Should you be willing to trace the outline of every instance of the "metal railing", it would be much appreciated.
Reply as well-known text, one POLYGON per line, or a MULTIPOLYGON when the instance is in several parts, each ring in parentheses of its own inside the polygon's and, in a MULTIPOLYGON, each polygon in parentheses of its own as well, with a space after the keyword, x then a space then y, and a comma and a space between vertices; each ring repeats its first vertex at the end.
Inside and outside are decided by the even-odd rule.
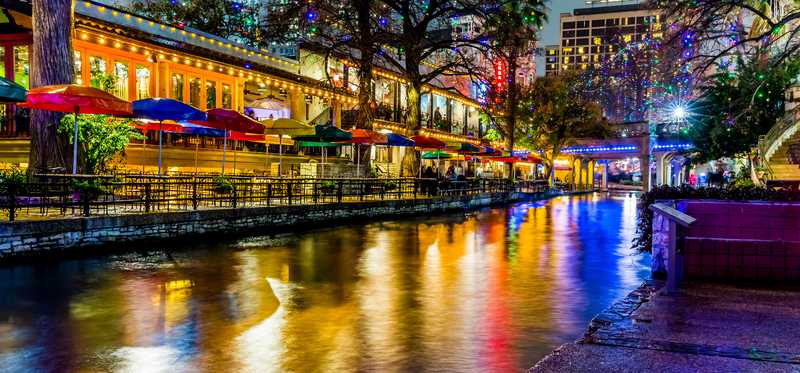
POLYGON ((0 211, 4 212, 9 220, 43 219, 53 217, 99 215, 103 216, 210 209, 305 205, 383 200, 409 200, 442 196, 463 196, 484 193, 507 193, 515 191, 540 192, 548 190, 545 182, 514 183, 505 179, 473 179, 454 181, 411 178, 298 178, 187 176, 163 177, 144 175, 100 176, 38 175, 27 182, 13 188, 14 192, 0 195, 0 211))
POLYGON ((759 155, 763 161, 763 165, 767 168, 769 174, 773 173, 769 166, 769 162, 774 154, 786 140, 795 134, 800 128, 800 109, 795 109, 785 114, 765 135, 759 137, 758 146, 759 155))

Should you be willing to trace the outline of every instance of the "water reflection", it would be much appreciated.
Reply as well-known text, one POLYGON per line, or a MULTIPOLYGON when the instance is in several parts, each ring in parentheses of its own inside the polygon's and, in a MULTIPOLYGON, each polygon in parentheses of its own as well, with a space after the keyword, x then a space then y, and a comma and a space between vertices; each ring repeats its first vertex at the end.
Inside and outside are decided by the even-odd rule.
POLYGON ((639 284, 646 274, 645 258, 633 255, 629 248, 637 206, 634 197, 594 195, 518 205, 469 214, 325 229, 301 234, 243 239, 235 243, 216 244, 134 254, 37 266, 0 269, 0 367, 4 371, 65 370, 88 371, 292 371, 419 371, 424 370, 509 371, 526 369, 555 347, 579 336, 592 316, 639 284))

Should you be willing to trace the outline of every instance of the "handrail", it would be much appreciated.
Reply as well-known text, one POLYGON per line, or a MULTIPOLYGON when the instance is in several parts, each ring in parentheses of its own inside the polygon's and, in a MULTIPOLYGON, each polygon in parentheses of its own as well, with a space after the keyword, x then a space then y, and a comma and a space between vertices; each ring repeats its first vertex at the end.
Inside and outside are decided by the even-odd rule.
POLYGON ((770 159, 786 139, 794 135, 800 128, 800 107, 788 112, 782 117, 770 129, 765 135, 759 137, 758 146, 759 152, 763 160, 768 164, 770 159))
POLYGON ((655 203, 650 206, 651 211, 657 211, 661 213, 671 221, 673 221, 679 224, 684 227, 688 227, 698 220, 672 207, 662 203, 655 203))

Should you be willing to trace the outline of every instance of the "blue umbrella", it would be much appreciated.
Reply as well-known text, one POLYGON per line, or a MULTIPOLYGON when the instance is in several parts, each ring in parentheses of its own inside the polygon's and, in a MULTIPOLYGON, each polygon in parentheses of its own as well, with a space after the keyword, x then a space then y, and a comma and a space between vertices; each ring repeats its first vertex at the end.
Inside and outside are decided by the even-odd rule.
MULTIPOLYGON (((134 118, 158 121, 160 126, 164 120, 181 121, 197 120, 198 121, 206 121, 207 117, 206 113, 194 107, 177 100, 166 98, 148 98, 135 101, 132 104, 134 118)), ((162 131, 159 129, 158 175, 161 176, 162 160, 162 131)))
POLYGON ((416 142, 404 136, 397 134, 391 133, 386 134, 387 138, 387 146, 408 147, 414 147, 416 142))

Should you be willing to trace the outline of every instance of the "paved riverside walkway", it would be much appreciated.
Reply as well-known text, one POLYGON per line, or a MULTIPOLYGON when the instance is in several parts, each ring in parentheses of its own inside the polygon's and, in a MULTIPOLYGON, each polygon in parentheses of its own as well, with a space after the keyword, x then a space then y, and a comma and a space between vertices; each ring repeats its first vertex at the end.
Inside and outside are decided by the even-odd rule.
POLYGON ((749 289, 726 285, 698 284, 687 285, 678 295, 664 295, 653 283, 644 285, 607 309, 593 319, 586 334, 577 342, 565 344, 531 368, 529 372, 777 372, 800 372, 800 289, 774 290, 749 289))

